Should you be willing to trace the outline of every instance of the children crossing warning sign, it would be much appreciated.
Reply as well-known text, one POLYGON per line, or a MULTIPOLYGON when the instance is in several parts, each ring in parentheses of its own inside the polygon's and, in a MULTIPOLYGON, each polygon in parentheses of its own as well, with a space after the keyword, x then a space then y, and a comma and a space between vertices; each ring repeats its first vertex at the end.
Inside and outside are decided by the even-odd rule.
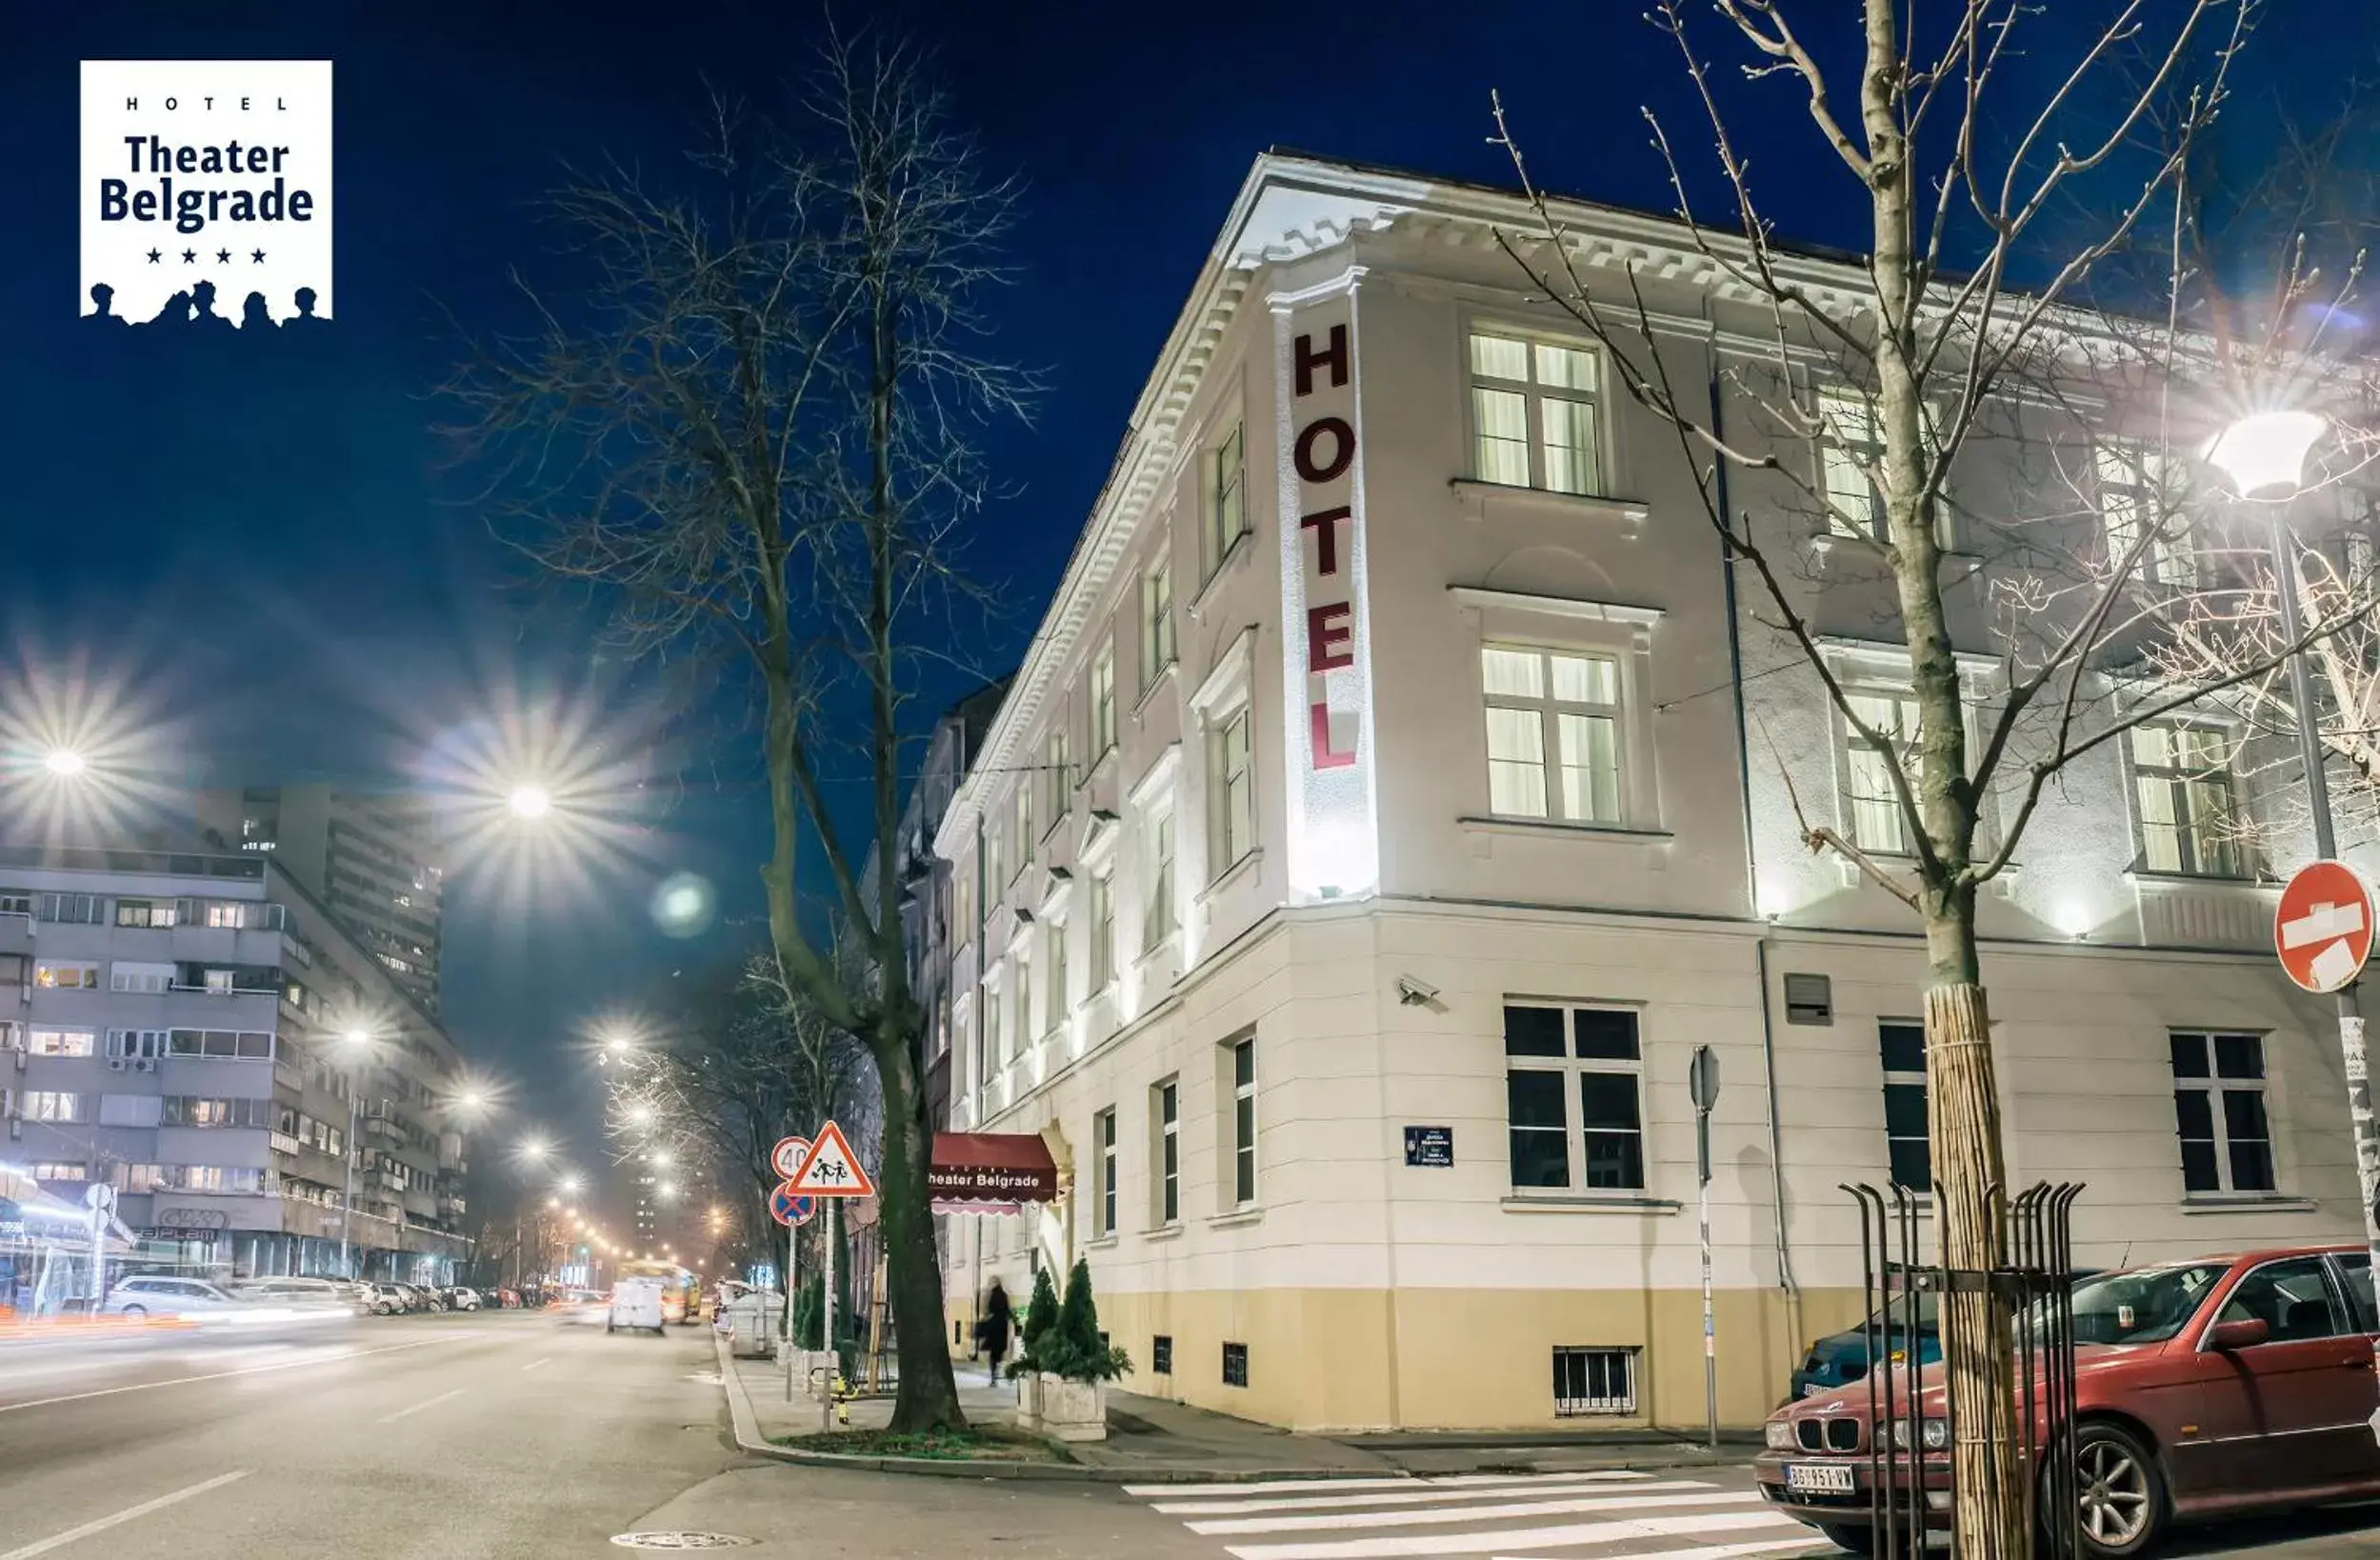
POLYGON ((838 1125, 831 1120, 824 1123, 808 1155, 785 1185, 793 1193, 823 1197, 857 1197, 873 1195, 876 1189, 859 1163, 838 1125))

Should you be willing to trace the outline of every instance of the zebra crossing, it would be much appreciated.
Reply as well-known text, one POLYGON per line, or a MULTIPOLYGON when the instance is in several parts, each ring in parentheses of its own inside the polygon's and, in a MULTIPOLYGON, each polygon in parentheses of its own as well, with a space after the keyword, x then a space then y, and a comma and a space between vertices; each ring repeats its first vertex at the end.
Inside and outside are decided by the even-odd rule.
POLYGON ((1200 1536, 1214 1538, 1232 1560, 1783 1560, 1840 1553, 1811 1530, 1765 1504, 1747 1475, 1701 1479, 1599 1470, 1590 1472, 1367 1477, 1126 1487, 1125 1492, 1200 1536))

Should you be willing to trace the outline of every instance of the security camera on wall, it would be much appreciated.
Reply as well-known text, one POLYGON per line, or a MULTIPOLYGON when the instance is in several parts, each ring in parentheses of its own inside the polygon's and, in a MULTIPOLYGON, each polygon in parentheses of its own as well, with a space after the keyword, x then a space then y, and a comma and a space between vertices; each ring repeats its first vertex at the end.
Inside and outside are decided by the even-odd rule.
POLYGON ((1401 975, 1397 982, 1401 1005, 1416 1006, 1434 1002, 1440 994, 1439 989, 1421 979, 1409 975, 1401 975))

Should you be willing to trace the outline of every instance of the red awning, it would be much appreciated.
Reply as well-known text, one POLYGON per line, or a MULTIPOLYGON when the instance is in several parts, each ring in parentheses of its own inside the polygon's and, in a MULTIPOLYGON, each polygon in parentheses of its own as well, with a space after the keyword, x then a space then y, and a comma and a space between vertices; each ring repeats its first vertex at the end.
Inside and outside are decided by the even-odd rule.
POLYGON ((1038 1134, 937 1133, 933 1142, 930 1170, 930 1191, 936 1204, 1013 1206, 1020 1203, 1055 1201, 1058 1184, 1057 1170, 1047 1144, 1038 1134))

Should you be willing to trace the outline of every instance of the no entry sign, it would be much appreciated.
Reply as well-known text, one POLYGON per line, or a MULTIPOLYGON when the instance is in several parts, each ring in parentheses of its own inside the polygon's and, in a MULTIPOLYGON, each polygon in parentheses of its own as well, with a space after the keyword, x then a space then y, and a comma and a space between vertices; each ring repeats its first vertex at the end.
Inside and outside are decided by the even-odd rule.
POLYGON ((2358 873, 2339 861, 2320 859, 2298 870, 2286 885, 2275 912, 2275 948, 2286 973, 2302 989, 2316 993, 2335 992, 2356 980, 2371 951, 2374 910, 2371 892, 2358 873))

